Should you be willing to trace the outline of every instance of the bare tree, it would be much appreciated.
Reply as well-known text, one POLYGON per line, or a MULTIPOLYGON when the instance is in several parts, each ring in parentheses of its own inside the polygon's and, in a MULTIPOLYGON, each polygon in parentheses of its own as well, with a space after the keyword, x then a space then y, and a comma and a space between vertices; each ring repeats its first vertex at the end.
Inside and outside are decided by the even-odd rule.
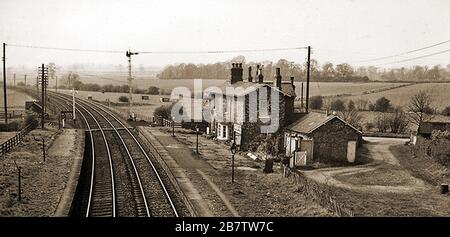
POLYGON ((354 110, 345 110, 340 112, 339 115, 342 119, 356 128, 360 129, 361 131, 362 126, 362 122, 363 118, 357 110, 353 109, 354 110))
POLYGON ((408 119, 406 115, 401 108, 402 107, 399 107, 395 109, 394 113, 390 114, 390 115, 388 118, 389 126, 391 130, 392 133, 404 133, 408 125, 408 119))
POLYGON ((419 92, 411 97, 410 102, 408 106, 408 113, 411 121, 415 124, 419 126, 421 122, 425 120, 430 119, 432 118, 435 111, 436 110, 431 107, 433 100, 429 92, 423 91, 419 91, 419 92))

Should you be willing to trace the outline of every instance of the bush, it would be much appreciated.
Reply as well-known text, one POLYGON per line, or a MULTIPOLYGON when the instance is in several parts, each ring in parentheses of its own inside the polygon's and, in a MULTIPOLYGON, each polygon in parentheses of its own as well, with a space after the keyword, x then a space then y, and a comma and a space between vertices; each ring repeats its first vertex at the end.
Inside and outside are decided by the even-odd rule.
POLYGON ((321 96, 313 96, 311 97, 310 98, 309 103, 309 107, 312 109, 321 109, 323 105, 323 97, 321 96))
POLYGON ((368 121, 365 125, 366 130, 371 130, 376 127, 375 126, 373 123, 369 122, 368 121))
POLYGON ((37 127, 39 124, 38 120, 35 118, 37 117, 31 114, 29 115, 27 115, 24 120, 22 126, 22 128, 26 127, 29 124, 33 124, 31 125, 33 129, 37 127))
POLYGON ((154 110, 153 115, 155 117, 161 117, 165 119, 169 119, 171 116, 171 112, 172 106, 162 105, 161 105, 154 110))
POLYGON ((343 111, 345 110, 345 106, 344 102, 340 99, 335 99, 337 100, 332 101, 330 108, 331 110, 338 111, 343 111))
POLYGON ((120 96, 118 100, 121 102, 125 102, 123 103, 128 102, 129 102, 129 98, 126 96, 122 96, 124 95, 120 96))
POLYGON ((385 115, 387 114, 381 113, 383 114, 378 115, 376 119, 376 123, 375 125, 379 132, 385 133, 389 128, 389 118, 385 115))
POLYGON ((399 108, 397 108, 394 113, 391 114, 388 119, 390 128, 392 133, 403 133, 407 127, 409 122, 407 117, 405 113, 399 108))
POLYGON ((444 109, 443 109, 442 113, 441 111, 442 115, 446 116, 450 116, 450 106, 448 106, 444 109))
POLYGON ((142 89, 137 88, 133 90, 133 93, 136 94, 145 94, 146 91, 143 89, 142 89))
POLYGON ((348 104, 347 105, 347 109, 350 111, 355 110, 356 106, 355 107, 355 102, 353 100, 349 100, 348 104))
POLYGON ((375 103, 374 108, 375 111, 383 112, 387 112, 391 107, 390 100, 384 97, 380 97, 375 103))
POLYGON ((158 95, 159 93, 159 88, 154 86, 150 86, 148 89, 147 93, 151 95, 158 95))

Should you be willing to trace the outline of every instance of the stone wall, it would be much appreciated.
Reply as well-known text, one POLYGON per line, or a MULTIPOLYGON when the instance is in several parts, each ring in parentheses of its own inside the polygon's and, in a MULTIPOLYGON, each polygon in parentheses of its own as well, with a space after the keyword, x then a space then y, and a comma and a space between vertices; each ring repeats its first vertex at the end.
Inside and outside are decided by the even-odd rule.
POLYGON ((314 141, 313 156, 314 162, 347 162, 347 145, 348 141, 358 141, 359 133, 346 124, 340 120, 335 118, 330 121, 316 130, 310 135, 314 141))

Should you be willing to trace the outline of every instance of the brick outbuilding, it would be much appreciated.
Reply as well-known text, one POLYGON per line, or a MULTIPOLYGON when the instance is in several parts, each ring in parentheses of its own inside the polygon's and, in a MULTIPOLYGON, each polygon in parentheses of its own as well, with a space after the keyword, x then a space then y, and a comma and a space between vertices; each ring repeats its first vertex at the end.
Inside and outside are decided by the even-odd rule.
POLYGON ((285 129, 285 138, 286 156, 294 156, 294 153, 299 156, 303 156, 302 164, 305 164, 317 162, 326 163, 347 162, 351 163, 355 161, 357 148, 362 140, 362 133, 357 129, 336 115, 328 115, 320 113, 313 112, 306 114, 301 114, 298 119, 285 129))

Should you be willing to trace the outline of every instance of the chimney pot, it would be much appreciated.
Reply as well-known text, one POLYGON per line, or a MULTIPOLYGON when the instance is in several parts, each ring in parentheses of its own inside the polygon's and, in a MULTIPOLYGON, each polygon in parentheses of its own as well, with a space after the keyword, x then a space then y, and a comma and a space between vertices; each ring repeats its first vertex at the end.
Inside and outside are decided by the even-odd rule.
POLYGON ((263 83, 264 77, 262 71, 262 66, 258 65, 257 64, 258 72, 258 83, 263 83))
POLYGON ((232 63, 231 76, 231 84, 233 84, 239 81, 243 81, 243 73, 242 64, 236 63, 232 63))
POLYGON ((274 86, 280 89, 281 89, 281 85, 282 77, 280 72, 280 68, 276 68, 276 74, 274 82, 274 86))

